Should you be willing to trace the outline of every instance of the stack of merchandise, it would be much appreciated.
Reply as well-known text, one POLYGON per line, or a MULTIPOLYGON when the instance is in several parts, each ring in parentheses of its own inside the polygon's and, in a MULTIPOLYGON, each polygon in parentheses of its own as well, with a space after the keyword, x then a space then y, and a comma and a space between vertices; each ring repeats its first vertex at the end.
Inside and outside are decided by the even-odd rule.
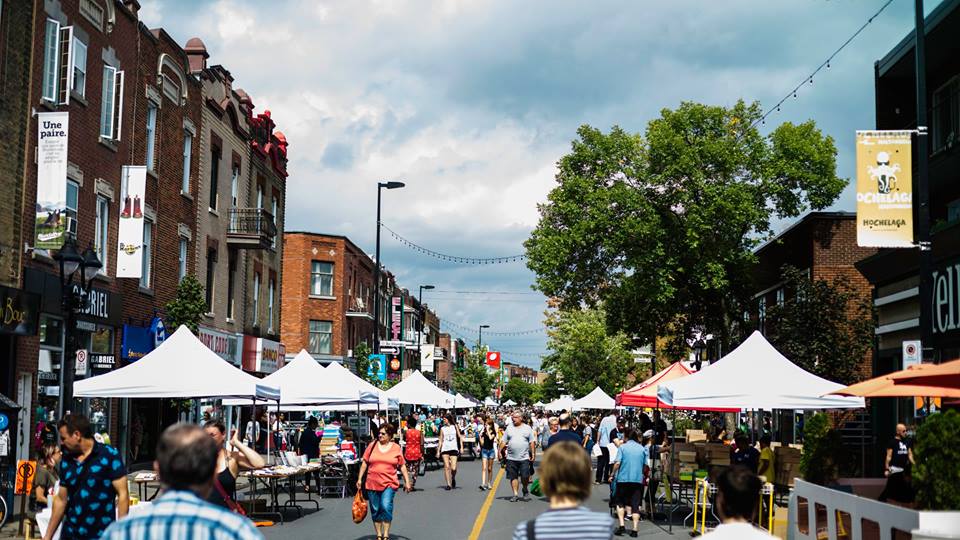
POLYGON ((801 455, 801 450, 796 448, 780 446, 775 449, 775 483, 777 486, 794 487, 794 478, 800 474, 799 467, 801 455))

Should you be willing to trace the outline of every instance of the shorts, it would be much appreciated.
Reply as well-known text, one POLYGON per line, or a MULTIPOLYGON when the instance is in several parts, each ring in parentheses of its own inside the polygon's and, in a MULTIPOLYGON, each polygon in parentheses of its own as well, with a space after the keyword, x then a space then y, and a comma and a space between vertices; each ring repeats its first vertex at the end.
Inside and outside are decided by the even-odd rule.
POLYGON ((444 451, 440 454, 442 455, 447 456, 459 456, 459 451, 457 450, 449 450, 448 451, 444 451))
POLYGON ((642 483, 622 482, 617 482, 614 497, 617 506, 622 507, 630 507, 634 513, 639 513, 644 491, 644 487, 642 483))
POLYGON ((506 477, 510 480, 514 480, 521 477, 524 481, 530 478, 532 471, 532 463, 528 460, 512 460, 508 459, 506 462, 506 477))
POLYGON ((487 459, 492 460, 496 459, 496 449, 481 449, 481 459, 487 459))

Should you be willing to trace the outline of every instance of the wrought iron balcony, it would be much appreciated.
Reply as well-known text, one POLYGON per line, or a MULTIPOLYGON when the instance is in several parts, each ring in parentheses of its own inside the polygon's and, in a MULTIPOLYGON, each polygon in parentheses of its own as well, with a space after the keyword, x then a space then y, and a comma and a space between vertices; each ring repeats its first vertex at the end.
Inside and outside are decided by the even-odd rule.
POLYGON ((348 317, 356 317, 369 319, 370 321, 374 320, 370 309, 367 307, 362 299, 358 297, 353 300, 352 305, 349 306, 345 315, 348 317))
POLYGON ((227 234, 228 244, 244 249, 266 249, 272 247, 277 233, 277 228, 273 217, 270 212, 260 208, 232 208, 230 212, 230 222, 227 234))

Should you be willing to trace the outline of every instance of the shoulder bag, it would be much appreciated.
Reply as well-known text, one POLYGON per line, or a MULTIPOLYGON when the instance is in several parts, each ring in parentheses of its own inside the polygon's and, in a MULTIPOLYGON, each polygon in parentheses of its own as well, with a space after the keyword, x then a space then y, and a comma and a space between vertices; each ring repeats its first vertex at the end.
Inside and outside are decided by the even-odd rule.
POLYGON ((243 516, 247 515, 244 509, 235 501, 231 498, 222 485, 218 477, 214 476, 214 487, 219 494, 223 499, 230 510, 235 513, 243 516))

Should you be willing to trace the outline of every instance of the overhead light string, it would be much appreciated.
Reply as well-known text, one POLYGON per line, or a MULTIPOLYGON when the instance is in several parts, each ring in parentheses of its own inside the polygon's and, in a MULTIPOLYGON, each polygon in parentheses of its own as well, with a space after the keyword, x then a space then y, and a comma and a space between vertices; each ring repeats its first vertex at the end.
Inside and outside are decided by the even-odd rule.
POLYGON ((425 255, 447 262, 471 265, 500 264, 510 263, 523 261, 527 258, 525 254, 520 254, 498 257, 477 257, 453 255, 439 252, 422 246, 413 242, 402 236, 381 222, 381 226, 388 231, 392 238, 393 238, 406 247, 425 255))

